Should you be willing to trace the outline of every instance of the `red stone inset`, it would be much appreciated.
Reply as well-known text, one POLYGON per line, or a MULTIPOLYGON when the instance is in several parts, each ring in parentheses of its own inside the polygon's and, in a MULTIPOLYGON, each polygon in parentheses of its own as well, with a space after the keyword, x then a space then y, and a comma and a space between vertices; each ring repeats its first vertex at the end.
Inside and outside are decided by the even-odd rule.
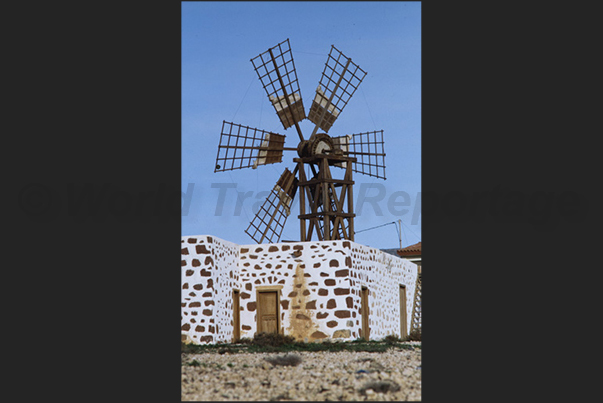
POLYGON ((347 310, 339 310, 334 312, 335 316, 339 318, 348 318, 351 316, 349 311, 347 310))
POLYGON ((210 251, 205 247, 206 246, 202 244, 200 245, 196 245, 196 250, 197 254, 210 254, 210 251))

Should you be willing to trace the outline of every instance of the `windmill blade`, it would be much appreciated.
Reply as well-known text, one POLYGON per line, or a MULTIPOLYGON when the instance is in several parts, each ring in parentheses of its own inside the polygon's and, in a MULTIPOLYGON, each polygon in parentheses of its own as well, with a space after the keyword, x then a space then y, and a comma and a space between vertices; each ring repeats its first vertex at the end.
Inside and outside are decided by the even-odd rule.
POLYGON ((295 176, 296 170, 292 173, 286 168, 260 209, 245 231, 250 237, 259 244, 265 239, 270 243, 278 242, 279 240, 287 218, 290 214, 290 209, 297 190, 297 184, 298 180, 295 176))
POLYGON ((315 134, 319 127, 327 133, 339 115, 366 75, 366 72, 348 58, 332 45, 313 101, 308 115, 308 119, 316 124, 313 134, 315 134))
MULTIPOLYGON (((257 56, 251 60, 255 70, 267 94, 269 99, 274 107, 284 128, 287 129, 302 120, 306 117, 292 54, 289 42, 289 38, 257 56)), ((297 126, 302 141, 301 131, 297 126)))
MULTIPOLYGON (((357 158, 357 161, 352 163, 352 170, 355 172, 384 179, 386 179, 385 174, 385 157, 383 135, 383 130, 378 131, 367 132, 337 137, 332 137, 334 147, 342 150, 344 155, 357 158)), ((346 168, 346 162, 334 163, 334 165, 342 168, 346 168)))
POLYGON ((285 139, 285 135, 270 132, 229 122, 223 121, 222 129, 214 173, 215 172, 246 168, 257 168, 257 166, 281 162, 283 153, 285 139))

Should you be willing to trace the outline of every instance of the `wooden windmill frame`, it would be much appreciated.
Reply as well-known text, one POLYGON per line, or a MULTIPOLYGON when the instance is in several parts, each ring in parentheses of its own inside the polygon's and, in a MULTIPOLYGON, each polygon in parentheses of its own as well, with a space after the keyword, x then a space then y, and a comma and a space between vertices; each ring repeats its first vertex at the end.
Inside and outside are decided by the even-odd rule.
POLYGON ((245 232, 259 244, 266 240, 271 243, 278 242, 291 208, 294 197, 298 192, 300 197, 300 241, 310 241, 315 234, 318 240, 354 239, 353 172, 385 179, 383 130, 333 137, 327 134, 364 78, 368 74, 332 45, 323 72, 307 117, 315 126, 309 138, 305 139, 299 124, 306 117, 290 45, 287 39, 250 60, 284 129, 295 126, 300 141, 296 147, 285 147, 285 135, 223 121, 215 168, 214 172, 246 168, 282 162, 283 151, 297 151, 298 157, 292 159, 296 163, 293 173, 286 168, 245 232), (344 169, 343 178, 335 178, 331 170, 332 166, 344 169), (306 175, 306 166, 313 176, 306 175))

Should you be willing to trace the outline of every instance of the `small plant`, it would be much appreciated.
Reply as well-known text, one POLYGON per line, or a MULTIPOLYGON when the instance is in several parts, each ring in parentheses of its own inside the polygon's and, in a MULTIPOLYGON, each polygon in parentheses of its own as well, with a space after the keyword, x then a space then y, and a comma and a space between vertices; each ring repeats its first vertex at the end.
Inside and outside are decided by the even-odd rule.
POLYGON ((293 344, 295 342, 295 338, 292 336, 285 335, 274 333, 268 333, 263 332, 255 334, 253 339, 252 344, 257 346, 264 347, 269 346, 273 347, 277 347, 289 344, 293 344))
POLYGON ((234 364, 229 362, 228 364, 227 362, 227 366, 231 368, 235 367, 234 366, 234 364))
POLYGON ((202 365, 200 364, 202 363, 198 362, 200 361, 194 360, 186 364, 189 366, 197 367, 202 365))
POLYGON ((417 328, 419 329, 415 329, 409 333, 409 340, 414 341, 421 341, 421 328, 417 328))
POLYGON ((295 354, 287 354, 280 356, 274 356, 265 358, 266 361, 275 366, 296 366, 300 364, 302 360, 300 356, 295 354))
POLYGON ((394 334, 390 334, 383 339, 384 342, 388 344, 393 344, 398 343, 402 341, 399 337, 394 334))

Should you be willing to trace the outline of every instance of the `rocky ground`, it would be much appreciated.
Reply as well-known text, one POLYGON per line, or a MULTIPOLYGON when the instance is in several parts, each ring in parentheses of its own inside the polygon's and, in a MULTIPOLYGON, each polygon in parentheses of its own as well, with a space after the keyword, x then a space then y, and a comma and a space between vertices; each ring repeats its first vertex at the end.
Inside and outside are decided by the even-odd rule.
POLYGON ((421 401, 421 350, 415 341, 415 349, 392 348, 383 353, 361 352, 317 352, 281 353, 242 353, 234 354, 224 353, 182 354, 182 400, 187 401, 242 400, 240 401, 269 400, 321 401, 326 400, 361 401, 366 400, 405 401, 421 401), (266 359, 272 360, 280 358, 282 362, 269 363, 266 359), (296 359, 293 355, 297 355, 301 360, 296 359))

